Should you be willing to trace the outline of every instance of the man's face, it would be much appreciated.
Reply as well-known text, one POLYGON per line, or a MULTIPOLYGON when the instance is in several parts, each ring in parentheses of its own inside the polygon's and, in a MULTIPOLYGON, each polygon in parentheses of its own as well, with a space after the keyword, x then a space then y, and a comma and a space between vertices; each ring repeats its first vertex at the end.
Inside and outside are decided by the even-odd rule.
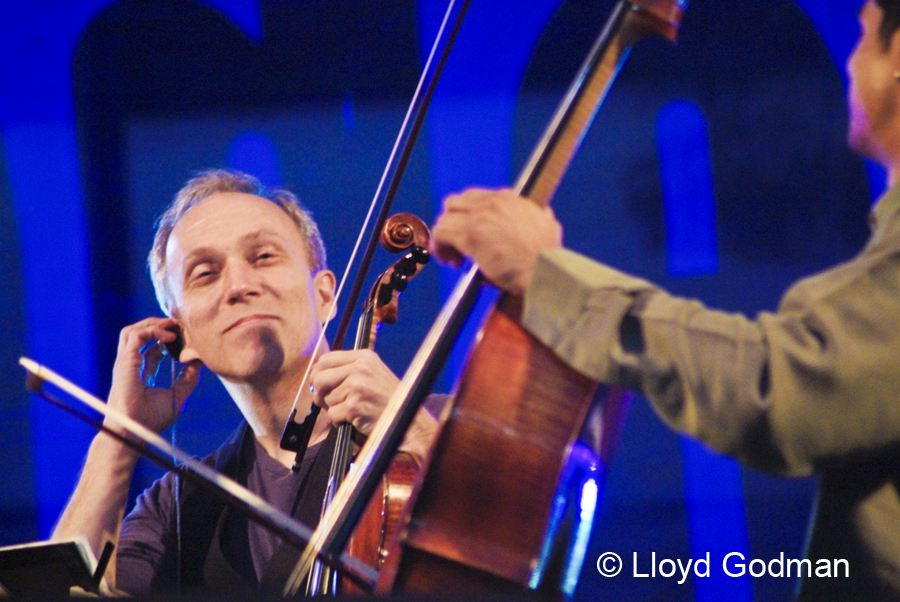
POLYGON ((846 67, 849 83, 848 97, 849 117, 848 144, 854 150, 865 156, 884 163, 887 158, 886 152, 890 151, 890 139, 896 135, 898 81, 894 78, 899 66, 896 60, 899 38, 893 35, 889 49, 885 49, 878 34, 884 12, 874 0, 867 0, 859 14, 861 32, 856 46, 848 59, 846 67))
POLYGON ((274 203, 251 194, 239 193, 220 193, 202 201, 186 213, 173 229, 166 248, 166 275, 175 300, 174 316, 182 323, 186 345, 181 361, 198 358, 219 377, 235 383, 252 382, 259 379, 270 381, 303 369, 333 297, 334 279, 332 273, 324 269, 312 277, 303 238, 293 220, 274 203))

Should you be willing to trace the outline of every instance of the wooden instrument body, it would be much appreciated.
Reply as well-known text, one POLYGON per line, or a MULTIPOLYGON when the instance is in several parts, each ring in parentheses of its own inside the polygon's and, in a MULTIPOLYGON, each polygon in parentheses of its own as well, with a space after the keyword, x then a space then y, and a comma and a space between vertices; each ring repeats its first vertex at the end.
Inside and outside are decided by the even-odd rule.
MULTIPOLYGON (((536 588, 553 600, 566 596, 561 574, 552 574, 553 560, 548 558, 548 537, 557 536, 552 515, 557 494, 566 488, 563 482, 573 447, 585 421, 598 384, 567 366, 548 348, 520 327, 521 299, 505 293, 488 318, 469 359, 452 407, 444 416, 439 439, 426 466, 427 474, 411 503, 409 520, 378 581, 376 592, 516 592, 536 588)), ((652 34, 675 40, 684 4, 682 0, 624 0, 617 5, 564 100, 517 182, 515 191, 541 205, 548 205, 590 122, 632 46, 637 40, 652 34)), ((608 460, 617 439, 629 397, 622 389, 605 390, 600 447, 604 462, 608 460)))
POLYGON ((427 464, 427 472, 441 477, 426 480, 418 487, 402 537, 391 550, 375 591, 434 592, 520 591, 542 580, 536 573, 543 564, 541 557, 557 487, 598 385, 567 366, 518 324, 519 299, 504 296, 486 323, 480 341, 470 358, 467 372, 450 407, 443 414, 439 439, 427 464))
MULTIPOLYGON (((420 474, 421 465, 410 453, 398 452, 382 480, 382 485, 369 502, 347 546, 347 551, 351 556, 376 569, 382 568, 388 555, 387 545, 399 539, 406 515, 404 511, 420 474)), ((341 579, 341 594, 361 594, 366 593, 349 579, 341 579)))

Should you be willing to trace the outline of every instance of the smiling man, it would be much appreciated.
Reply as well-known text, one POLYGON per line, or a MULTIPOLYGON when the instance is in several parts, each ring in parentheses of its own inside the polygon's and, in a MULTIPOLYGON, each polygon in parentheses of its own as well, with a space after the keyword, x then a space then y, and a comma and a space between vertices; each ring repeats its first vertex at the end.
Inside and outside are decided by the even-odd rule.
MULTIPOLYGON (((158 432, 173 424, 188 395, 196 385, 203 365, 219 378, 246 420, 217 452, 204 460, 279 508, 311 526, 318 522, 334 440, 332 426, 348 421, 365 434, 381 412, 398 379, 369 351, 345 351, 322 354, 309 375, 315 394, 304 388, 297 407, 303 416, 314 401, 323 407, 298 473, 291 470, 295 454, 279 448, 280 437, 334 299, 335 276, 326 267, 325 250, 317 225, 292 193, 267 189, 251 176, 215 169, 190 180, 160 219, 148 263, 164 318, 151 317, 122 329, 108 404, 158 432), (182 370, 171 389, 153 387, 153 376, 164 355, 154 341, 172 343, 177 325, 183 333, 182 370)), ((140 496, 135 508, 123 521, 128 491, 138 455, 103 432, 93 440, 79 483, 54 532, 54 538, 86 535, 96 554, 108 540, 119 544, 106 578, 118 589, 137 596, 160 592, 279 592, 294 555, 275 536, 192 487, 179 485, 170 472, 140 496)), ((437 423, 427 412, 420 412, 403 448, 422 458, 437 423)))

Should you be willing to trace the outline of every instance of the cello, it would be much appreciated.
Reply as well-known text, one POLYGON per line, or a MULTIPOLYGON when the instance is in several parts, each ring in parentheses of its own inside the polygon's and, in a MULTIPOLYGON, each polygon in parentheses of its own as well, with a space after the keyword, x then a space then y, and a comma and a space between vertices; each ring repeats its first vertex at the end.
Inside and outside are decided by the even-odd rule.
MULTIPOLYGON (((474 593, 540 590, 553 599, 561 592, 549 570, 554 545, 547 540, 557 490, 598 384, 572 370, 520 326, 521 298, 503 294, 486 323, 471 354, 451 407, 444 412, 438 438, 407 511, 406 526, 390 553, 375 590, 381 593, 451 591, 474 593), (477 492, 466 500, 461 492, 477 492)), ((584 134, 634 43, 652 34, 675 41, 686 2, 678 0, 623 0, 619 1, 517 181, 515 191, 541 205, 548 205, 584 134)), ((342 551, 364 503, 422 400, 432 386, 478 294, 483 278, 474 264, 459 281, 340 490, 300 560, 284 592, 289 595, 317 553, 342 551)), ((611 389, 603 406, 602 460, 608 461, 621 420, 626 393, 611 389)))

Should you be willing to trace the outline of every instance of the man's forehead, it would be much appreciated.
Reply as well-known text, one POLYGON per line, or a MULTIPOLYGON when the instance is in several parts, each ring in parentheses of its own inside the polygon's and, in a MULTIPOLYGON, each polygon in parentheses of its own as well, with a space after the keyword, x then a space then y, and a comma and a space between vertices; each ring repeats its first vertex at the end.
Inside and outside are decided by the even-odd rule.
POLYGON ((210 196, 197 203, 182 215, 173 228, 172 234, 189 232, 199 228, 220 226, 227 227, 229 232, 253 229, 256 224, 263 225, 270 224, 275 230, 287 225, 297 230, 297 225, 287 212, 274 202, 252 194, 239 192, 225 192, 210 196))
POLYGON ((274 202, 248 193, 228 192, 211 196, 198 203, 182 215, 174 227, 167 242, 166 255, 174 253, 188 253, 195 247, 213 248, 243 243, 251 243, 268 238, 273 239, 282 239, 304 245, 303 235, 290 215, 274 202))
POLYGON ((265 214, 286 214, 283 209, 274 202, 254 194, 241 192, 221 192, 209 196, 197 202, 182 214, 178 220, 175 227, 184 222, 215 220, 216 219, 226 221, 240 218, 242 221, 258 213, 265 214))

